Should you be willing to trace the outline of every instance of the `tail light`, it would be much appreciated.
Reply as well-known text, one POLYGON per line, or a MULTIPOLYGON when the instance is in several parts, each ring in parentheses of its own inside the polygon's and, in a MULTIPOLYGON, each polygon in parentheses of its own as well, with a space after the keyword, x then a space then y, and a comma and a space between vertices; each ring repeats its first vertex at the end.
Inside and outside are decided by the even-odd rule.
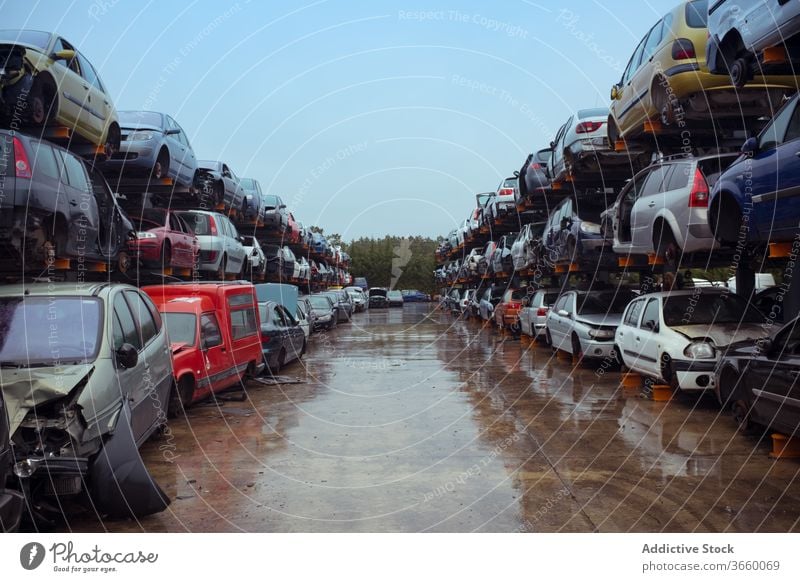
POLYGON ((501 196, 508 196, 513 195, 514 191, 513 188, 501 188, 499 192, 500 197, 501 196))
POLYGON ((207 255, 207 261, 215 261, 217 257, 218 252, 216 251, 208 251, 206 257, 207 255))
POLYGON ((541 170, 542 168, 541 164, 535 162, 529 165, 530 170, 531 169, 536 170, 541 170))
POLYGON ((585 122, 582 122, 577 125, 575 130, 577 134, 586 133, 590 133, 595 131, 599 129, 603 124, 603 122, 597 121, 589 121, 585 122))
POLYGON ((675 40, 672 46, 672 56, 673 60, 683 60, 696 58, 696 54, 694 46, 691 40, 683 38, 675 40))
POLYGON ((506 305, 508 309, 514 309, 518 310, 521 309, 521 303, 519 302, 510 302, 506 305))
POLYGON ((688 207, 693 208, 707 208, 709 200, 709 191, 707 183, 702 173, 699 169, 696 169, 693 183, 689 198, 688 207))
POLYGON ((16 178, 25 178, 29 179, 32 178, 31 168, 27 154, 23 145, 19 138, 15 137, 13 140, 15 163, 16 178))
POLYGON ((215 237, 218 233, 217 229, 216 222, 213 216, 209 215, 208 216, 210 234, 215 237))
POLYGON ((546 307, 539 307, 537 310, 537 316, 541 317, 546 316, 548 312, 548 308, 546 307))

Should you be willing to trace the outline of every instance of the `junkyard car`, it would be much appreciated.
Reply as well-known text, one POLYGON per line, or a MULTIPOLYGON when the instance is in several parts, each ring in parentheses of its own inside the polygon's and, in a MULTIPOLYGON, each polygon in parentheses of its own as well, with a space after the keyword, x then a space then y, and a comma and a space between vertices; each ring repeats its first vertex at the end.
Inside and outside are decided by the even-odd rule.
POLYGON ((91 63, 67 41, 60 36, 46 32, 29 30, 2 30, 0 34, 0 62, 2 66, 0 77, 0 113, 5 125, 9 125, 20 110, 27 117, 26 122, 38 126, 53 122, 67 127, 84 140, 95 146, 103 146, 107 156, 119 150, 121 135, 117 114, 111 98, 91 63))
POLYGON ((272 301, 259 302, 259 311, 261 323, 261 342, 264 359, 270 371, 277 372, 290 362, 301 358, 306 349, 306 340, 305 335, 295 316, 288 311, 284 306, 272 301))
POLYGON ((167 420, 166 411, 173 380, 168 340, 160 315, 146 294, 131 286, 119 284, 34 283, 0 287, 0 308, 3 323, 0 333, 0 383, 9 424, 14 478, 4 486, 20 491, 25 496, 28 515, 33 521, 51 522, 72 506, 90 502, 93 511, 114 516, 139 516, 163 510, 170 503, 146 469, 136 449, 167 420))
POLYGON ((542 237, 545 228, 546 222, 533 222, 525 225, 520 232, 514 241, 510 250, 513 264, 513 270, 519 271, 535 267, 537 264, 542 254, 542 237))
POLYGON ((93 261, 104 263, 112 269, 127 270, 129 263, 128 245, 134 235, 133 226, 99 171, 90 169, 80 158, 65 149, 20 133, 0 130, 0 174, 3 178, 0 200, 0 237, 4 250, 0 259, 0 269, 14 271, 19 275, 22 269, 40 272, 53 265, 54 259, 73 259, 84 263, 93 261))
POLYGON ((227 217, 215 212, 192 210, 176 212, 184 220, 196 235, 200 245, 200 252, 197 270, 207 273, 218 280, 224 280, 227 274, 241 274, 245 269, 247 259, 241 237, 235 227, 227 217))
POLYGON ((265 198, 260 185, 259 181, 252 178, 241 178, 240 184, 244 192, 243 210, 242 215, 245 220, 257 221, 262 219, 265 211, 265 198))
POLYGON ((763 329, 764 317, 744 299, 724 288, 698 287, 690 290, 652 293, 633 300, 626 310, 615 336, 616 348, 626 366, 634 371, 684 390, 702 390, 714 388, 714 372, 718 359, 728 345, 745 339, 751 342, 764 335, 763 329))
POLYGON ((312 312, 315 320, 313 329, 317 330, 325 328, 329 330, 337 326, 337 311, 333 299, 327 296, 315 294, 308 297, 309 302, 312 308, 312 312))
POLYGON ((119 150, 104 165, 104 171, 121 174, 126 177, 139 175, 157 180, 170 177, 177 184, 186 188, 194 186, 197 172, 197 160, 191 145, 183 129, 169 115, 148 111, 120 111, 121 141, 119 150))
POLYGON ((545 332, 547 316, 550 309, 555 303, 559 296, 559 289, 538 289, 522 303, 524 303, 519 315, 521 333, 544 342, 546 336, 545 332))
POLYGON ((568 291, 562 294, 548 313, 546 324, 546 340, 549 345, 578 357, 595 358, 618 357, 614 351, 615 332, 622 319, 623 312, 634 296, 630 291, 623 289, 584 292, 580 291, 568 291))
POLYGON ((199 242, 193 231, 183 219, 172 211, 155 208, 147 208, 141 210, 134 219, 134 224, 137 229, 136 238, 129 243, 131 251, 144 265, 159 268, 193 268, 196 264, 200 250, 199 242))
POLYGON ((265 276, 267 267, 266 258, 260 244, 256 238, 252 236, 242 236, 242 242, 247 258, 247 274, 251 277, 259 278, 265 276))
POLYGON ((198 164, 198 183, 205 192, 211 196, 211 200, 216 210, 223 210, 233 216, 242 215, 244 210, 245 192, 238 178, 226 163, 220 161, 200 160, 198 164))
POLYGON ((388 290, 383 288, 376 288, 374 287, 369 289, 368 294, 369 309, 388 307, 388 300, 387 298, 388 290))
POLYGON ((173 414, 197 401, 240 384, 244 378, 254 377, 262 371, 263 366, 258 334, 258 320, 256 312, 256 299, 252 285, 229 283, 190 283, 183 284, 155 285, 142 288, 151 298, 162 315, 169 339, 176 385, 170 400, 170 410, 173 414))
POLYGON ((404 303, 404 299, 401 291, 397 290, 390 290, 387 294, 388 307, 403 307, 404 303))

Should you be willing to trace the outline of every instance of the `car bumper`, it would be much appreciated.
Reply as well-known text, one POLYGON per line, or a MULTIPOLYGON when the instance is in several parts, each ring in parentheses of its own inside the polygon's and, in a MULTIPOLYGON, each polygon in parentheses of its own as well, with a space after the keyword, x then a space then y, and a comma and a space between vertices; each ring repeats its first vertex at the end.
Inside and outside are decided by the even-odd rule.
POLYGON ((12 490, 4 489, 0 489, 0 524, 2 524, 2 532, 13 532, 18 531, 24 506, 24 498, 21 493, 12 490))
POLYGON ((151 239, 149 240, 138 240, 133 243, 129 243, 128 250, 142 261, 150 262, 159 261, 161 257, 161 242, 156 239, 151 239))
POLYGON ((705 361, 673 359, 671 365, 673 370, 679 387, 684 390, 702 390, 713 389, 715 386, 715 372, 717 365, 717 360, 703 360, 705 361))
POLYGON ((147 142, 131 142, 121 141, 119 149, 112 158, 104 163, 103 167, 111 172, 127 170, 137 170, 148 171, 152 169, 155 164, 158 149, 157 145, 147 142))
POLYGON ((581 343, 584 357, 589 358, 609 358, 614 350, 614 344, 613 340, 609 341, 601 341, 581 339, 581 343))

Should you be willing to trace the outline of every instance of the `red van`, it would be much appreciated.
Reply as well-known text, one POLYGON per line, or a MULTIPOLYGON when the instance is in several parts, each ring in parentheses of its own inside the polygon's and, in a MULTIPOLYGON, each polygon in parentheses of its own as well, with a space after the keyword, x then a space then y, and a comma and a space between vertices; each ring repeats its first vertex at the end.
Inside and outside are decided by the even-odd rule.
POLYGON ((258 376, 264 368, 260 337, 260 325, 257 300, 253 285, 240 283, 204 283, 188 282, 163 285, 146 286, 141 289, 149 295, 162 315, 171 346, 177 393, 171 398, 170 407, 174 412, 209 395, 239 384, 243 378, 258 376))

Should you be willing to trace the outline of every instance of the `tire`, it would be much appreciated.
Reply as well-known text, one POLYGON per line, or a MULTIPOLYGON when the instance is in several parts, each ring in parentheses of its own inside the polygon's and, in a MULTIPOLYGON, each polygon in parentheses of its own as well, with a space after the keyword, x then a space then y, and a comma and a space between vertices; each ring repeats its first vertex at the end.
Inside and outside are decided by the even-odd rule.
POLYGON ((549 347, 553 347, 552 338, 548 329, 545 329, 545 337, 544 342, 546 346, 551 346, 549 347))
POLYGON ((55 90, 49 82, 41 81, 38 76, 34 81, 30 99, 30 108, 29 119, 32 124, 38 126, 44 126, 55 117, 58 107, 55 90))
POLYGON ((731 79, 731 83, 738 89, 743 88, 750 79, 750 68, 748 60, 740 57, 734 60, 729 67, 729 74, 731 79))
POLYGON ((660 365, 662 379, 670 386, 674 389, 680 389, 677 379, 677 377, 672 369, 671 359, 667 354, 662 354, 660 358, 661 362, 661 367, 660 365))
POLYGON ((281 348, 280 352, 279 352, 275 371, 279 371, 285 367, 286 363, 286 352, 285 348, 281 348))
POLYGON ((621 371, 625 367, 623 358, 622 357, 622 353, 620 349, 617 345, 614 345, 613 350, 613 359, 615 363, 621 371))
POLYGON ((168 418, 176 418, 189 407, 194 391, 194 380, 190 377, 185 376, 180 379, 177 385, 173 383, 170 393, 167 414, 168 418))
POLYGON ((219 182, 215 182, 213 186, 212 193, 212 199, 214 208, 218 207, 220 204, 224 204, 224 186, 219 182))
MULTIPOLYGON (((674 235, 668 225, 663 223, 660 230, 660 237, 658 234, 654 237, 653 244, 657 256, 663 257, 665 261, 664 267, 675 273, 678 270, 681 256, 681 250, 677 243, 674 235)), ((658 228, 655 232, 659 232, 658 228)))
POLYGON ((160 257, 160 262, 159 266, 162 270, 170 267, 172 258, 171 253, 171 247, 169 241, 165 240, 162 246, 160 257))
POLYGON ((753 436, 757 431, 757 427, 751 419, 750 411, 750 407, 743 399, 738 399, 733 402, 730 407, 733 419, 736 424, 738 432, 746 436, 753 436))
POLYGON ((579 339, 575 333, 573 333, 571 339, 572 355, 580 360, 584 357, 579 339))
POLYGON ((658 77, 653 80, 651 88, 652 101, 653 107, 659 116, 659 120, 663 126, 667 127, 675 123, 675 114, 673 101, 670 97, 667 88, 669 86, 663 77, 658 77))
POLYGON ((112 124, 108 129, 104 146, 104 152, 107 158, 111 158, 120 149, 121 137, 121 133, 119 128, 116 124, 112 124))
POLYGON ((223 254, 223 255, 220 261, 219 266, 216 272, 217 280, 224 281, 226 276, 227 260, 227 255, 223 254))
POLYGON ((307 349, 307 339, 304 338, 303 344, 302 347, 300 354, 300 358, 301 357, 306 353, 307 349))
POLYGON ((162 149, 159 153, 151 173, 151 178, 154 180, 159 180, 168 176, 170 159, 169 153, 166 149, 162 149))
POLYGON ((614 148, 616 143, 620 138, 620 133, 616 123, 613 118, 613 116, 609 115, 607 126, 607 136, 610 148, 614 148))
POLYGON ((716 240, 729 245, 736 244, 738 239, 742 236, 746 236, 746 231, 742 233, 742 213, 738 204, 734 198, 726 193, 721 193, 713 200, 709 209, 709 223, 716 240))

